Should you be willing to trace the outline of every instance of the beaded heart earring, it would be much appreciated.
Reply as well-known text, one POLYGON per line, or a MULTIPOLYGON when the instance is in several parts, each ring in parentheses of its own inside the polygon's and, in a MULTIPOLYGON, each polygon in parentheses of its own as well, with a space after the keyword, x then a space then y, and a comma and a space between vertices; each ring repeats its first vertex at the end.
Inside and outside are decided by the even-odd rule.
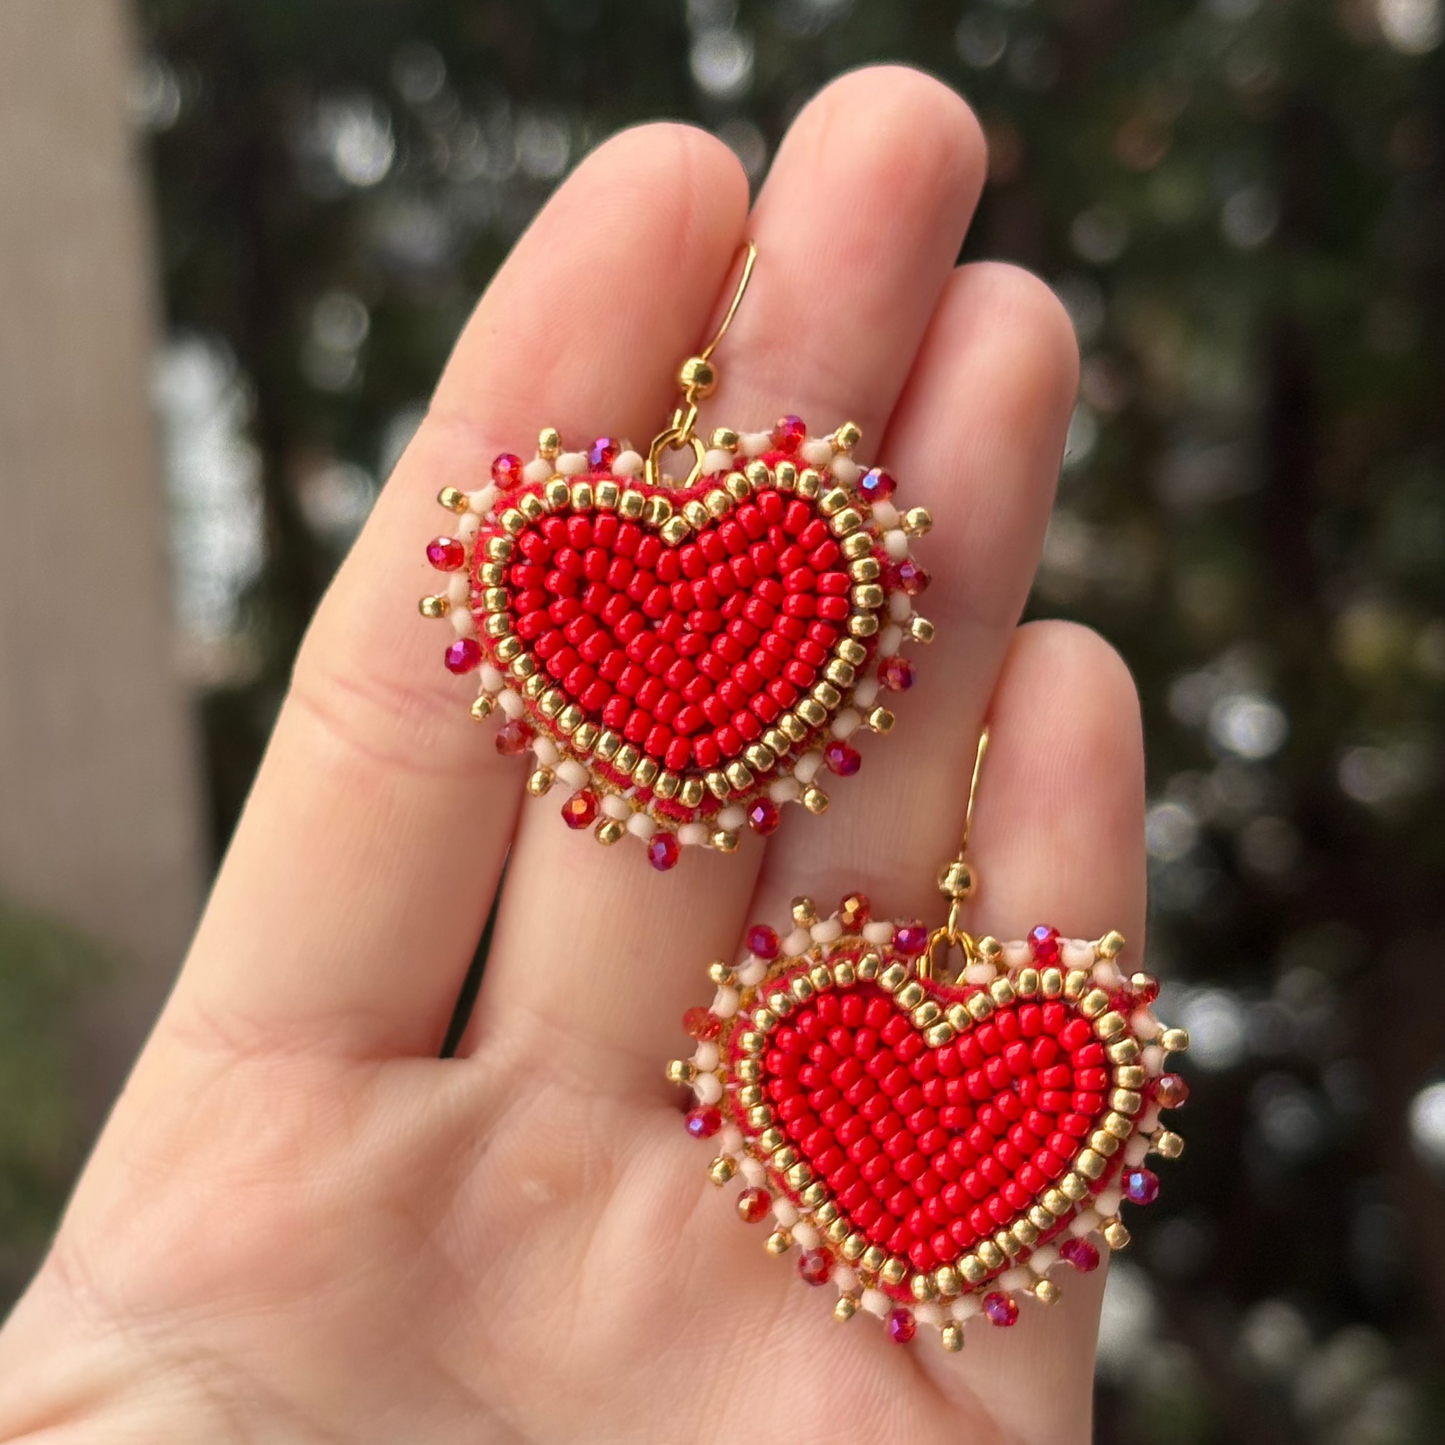
POLYGON ((1061 1262, 1088 1272, 1101 1262, 1095 1234, 1113 1251, 1129 1244, 1120 1204, 1153 1202, 1160 1183, 1145 1161, 1149 1153, 1178 1158, 1183 1139, 1160 1125, 1160 1112, 1183 1105, 1189 1089, 1167 1060, 1189 1044, 1184 1030, 1162 1028, 1152 1012, 1158 982, 1144 972, 1125 977, 1117 962, 1126 942, 1116 931, 1093 941, 1061 938, 1052 927, 1037 927, 1022 941, 975 940, 959 926, 960 910, 976 881, 964 854, 987 733, 979 743, 961 851, 938 875, 950 912, 942 927, 875 919, 867 897, 853 893, 826 919, 808 898, 795 899, 790 933, 754 926, 739 964, 712 963, 713 1003, 688 1012, 683 1025, 697 1042, 692 1058, 669 1064, 667 1077, 693 1091, 686 1130, 717 1150, 709 1175, 720 1187, 741 1174, 738 1214, 747 1222, 774 1221, 765 1248, 776 1256, 798 1247, 797 1271, 808 1285, 836 1287, 835 1318, 845 1322, 861 1309, 882 1319, 892 1341, 907 1343, 921 1324, 939 1329, 945 1350, 962 1349, 965 1323, 979 1313, 999 1327, 1015 1324, 1023 1296, 1048 1305, 1060 1295, 1051 1274, 1061 1262), (955 977, 942 976, 939 958, 955 949, 963 958, 955 977))
POLYGON ((495 741, 503 754, 535 754, 528 792, 541 797, 560 781, 570 791, 561 811, 566 823, 610 845, 629 833, 645 842, 653 866, 669 870, 689 843, 732 854, 744 827, 765 835, 777 828, 781 806, 795 801, 815 815, 829 806, 819 774, 852 775, 861 765, 854 734, 889 732, 895 717, 879 696, 909 689, 915 673, 900 651, 904 641, 930 642, 934 627, 912 609, 929 576, 911 557, 911 540, 932 526, 926 509, 897 510, 893 476, 855 461, 861 431, 848 422, 826 437, 810 437, 798 417, 785 417, 768 432, 713 431, 708 445, 697 434, 698 403, 718 385, 712 356, 741 303, 758 254, 749 242, 731 304, 713 340, 679 369, 682 402, 644 457, 622 442, 600 437, 586 452, 565 452, 556 430, 543 430, 533 461, 499 455, 488 483, 469 493, 448 487, 438 501, 459 517, 454 534, 428 544, 428 561, 449 578, 446 590, 420 600, 424 617, 450 619, 457 635, 443 657, 449 671, 481 678, 472 716, 505 715, 495 741), (663 474, 666 453, 691 450, 692 466, 680 481, 663 474))

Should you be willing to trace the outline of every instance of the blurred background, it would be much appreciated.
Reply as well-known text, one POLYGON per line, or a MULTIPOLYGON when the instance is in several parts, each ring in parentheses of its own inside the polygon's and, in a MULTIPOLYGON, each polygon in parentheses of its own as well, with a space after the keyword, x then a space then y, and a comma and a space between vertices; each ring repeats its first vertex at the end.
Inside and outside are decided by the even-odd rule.
POLYGON ((1040 271, 1062 293, 1080 334, 1084 377, 1032 611, 1090 622, 1122 648, 1140 682, 1150 748, 1151 967, 1167 981, 1160 1012, 1192 1031, 1187 1154, 1109 1285, 1099 1369, 1099 1439, 1107 1445, 1391 1445, 1445 1440, 1445 785, 1445 24, 1441 0, 218 0, 8 0, 0 9, 0 1072, 0 1307, 32 1269, 97 1122, 158 1005, 253 774, 306 619, 414 427, 458 328, 513 241, 575 162, 614 129, 649 117, 685 117, 721 135, 758 182, 790 117, 832 74, 870 60, 907 59, 943 75, 979 109, 992 142, 989 184, 965 255, 1010 258, 1040 271))

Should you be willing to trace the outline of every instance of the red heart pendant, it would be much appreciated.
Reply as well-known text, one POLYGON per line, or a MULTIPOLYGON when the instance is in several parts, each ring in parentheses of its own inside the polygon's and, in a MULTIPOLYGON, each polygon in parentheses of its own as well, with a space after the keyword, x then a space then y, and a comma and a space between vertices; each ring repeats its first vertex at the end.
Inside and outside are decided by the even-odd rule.
POLYGON ((1165 1072, 1166 1053, 1188 1043, 1180 1032, 1161 1030, 1150 1008, 1158 986, 1144 974, 1125 981, 1113 959, 1123 940, 1063 941, 1049 928, 1006 947, 986 940, 960 979, 952 983, 931 978, 926 929, 868 921, 866 901, 855 895, 835 918, 799 927, 782 943, 770 928, 752 929, 749 955, 736 971, 713 966, 721 982, 711 1011, 693 1010, 684 1022, 700 1043, 692 1061, 672 1067, 695 1088, 689 1132, 721 1140, 712 1178, 721 1184, 741 1169, 748 1186, 738 1202, 744 1219, 776 1218, 770 1250, 801 1246, 799 1272, 808 1283, 837 1285, 842 1319, 861 1307, 885 1318, 894 1339, 910 1339, 920 1322, 937 1325, 950 1349, 962 1344, 962 1323, 981 1310, 997 1325, 1015 1323, 1021 1293, 1049 1303, 1058 1294, 1048 1272, 1061 1261, 1091 1270, 1100 1257, 1087 1235, 1098 1229, 1113 1249, 1129 1240, 1116 1215, 1123 1200, 1152 1203, 1159 1181, 1143 1162, 1150 1149, 1175 1158, 1183 1141, 1158 1125, 1159 1109, 1181 1105, 1188 1092, 1180 1076, 1165 1072))
POLYGON ((733 852, 742 826, 771 833, 783 804, 797 800, 816 813, 828 806, 818 774, 850 775, 862 761, 850 738, 864 728, 886 733, 894 716, 878 703, 881 690, 903 691, 913 683, 913 667, 898 654, 905 639, 930 640, 933 628, 911 610, 928 577, 909 557, 909 537, 927 528, 926 513, 898 514, 888 473, 861 470, 837 438, 808 440, 792 418, 778 429, 705 454, 699 480, 683 489, 641 480, 642 458, 603 440, 585 454, 498 459, 494 485, 470 497, 446 493, 442 501, 465 509, 458 535, 431 543, 431 563, 454 577, 446 596, 423 599, 423 612, 451 615, 459 635, 445 656, 452 672, 480 671, 479 717, 500 706, 508 718, 497 738, 502 751, 535 751, 534 794, 560 780, 571 789, 562 816, 574 828, 593 826, 604 843, 630 832, 646 841, 655 866, 670 867, 688 842, 733 852))

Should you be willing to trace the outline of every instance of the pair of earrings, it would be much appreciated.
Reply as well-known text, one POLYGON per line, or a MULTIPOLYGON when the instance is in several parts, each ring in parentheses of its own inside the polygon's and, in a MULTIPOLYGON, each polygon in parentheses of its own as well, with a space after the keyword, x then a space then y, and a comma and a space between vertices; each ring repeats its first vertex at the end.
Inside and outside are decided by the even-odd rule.
MULTIPOLYGON (((903 645, 931 641, 934 627, 913 608, 930 579, 911 551, 932 524, 925 509, 898 510, 892 475, 854 460, 861 433, 849 424, 814 438, 795 416, 762 433, 697 435, 698 405, 718 384, 712 356, 737 311, 757 258, 749 243, 731 304, 711 342, 679 369, 682 401, 645 456, 608 437, 570 454, 549 428, 531 461, 503 453, 480 489, 440 493, 457 526, 426 549, 448 586, 421 601, 422 614, 454 624, 445 667, 480 679, 472 716, 504 715, 495 742, 502 753, 535 755, 527 789, 538 797, 564 785, 563 821, 611 845, 631 833, 657 869, 671 869, 687 845, 734 853, 744 828, 769 835, 789 802, 824 812, 823 776, 850 777, 862 764, 855 738, 894 726, 883 696, 908 690, 915 675, 903 645), (684 478, 663 474, 671 451, 692 454, 684 478)), ((1183 1141, 1159 1121, 1188 1095, 1167 1059, 1189 1042, 1154 1019, 1155 980, 1119 969, 1124 938, 1066 939, 1046 926, 1015 942, 971 938, 959 921, 974 882, 964 846, 938 877, 950 910, 943 926, 881 920, 856 892, 825 918, 809 898, 795 900, 791 929, 750 928, 738 964, 712 963, 713 1003, 686 1014, 694 1054, 668 1066, 668 1078, 692 1091, 685 1127, 716 1150, 709 1175, 720 1187, 741 1175, 737 1212, 750 1223, 772 1218, 766 1249, 777 1256, 796 1248, 801 1279, 836 1289, 835 1318, 874 1314, 900 1344, 928 1325, 955 1351, 972 1316, 1012 1326, 1022 1297, 1056 1300, 1055 1266, 1089 1269, 1130 1237, 1117 1215, 1123 1200, 1147 1205, 1159 1189, 1145 1156, 1178 1157, 1183 1141)), ((988 734, 977 754, 966 814, 970 823, 988 734)))

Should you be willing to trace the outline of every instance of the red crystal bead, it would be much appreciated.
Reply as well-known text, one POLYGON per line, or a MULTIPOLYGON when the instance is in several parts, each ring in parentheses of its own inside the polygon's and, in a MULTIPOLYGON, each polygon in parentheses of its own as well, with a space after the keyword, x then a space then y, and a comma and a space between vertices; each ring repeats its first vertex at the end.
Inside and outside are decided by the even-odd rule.
POLYGON ((798 1271, 801 1278, 807 1283, 814 1286, 821 1286, 827 1283, 831 1275, 832 1257, 826 1249, 815 1248, 803 1251, 798 1262, 798 1271))
POLYGON ((839 921, 847 932, 857 933, 871 920, 871 903, 868 897, 860 893, 853 893, 843 899, 838 914, 839 921))
POLYGON ((620 443, 610 437, 598 437, 588 451, 588 462, 591 469, 596 472, 606 471, 610 467, 621 451, 620 443))
POLYGON ((905 1308, 897 1308, 887 1316, 886 1327, 889 1338, 896 1343, 905 1344, 912 1340, 916 1332, 916 1323, 911 1311, 905 1308))
POLYGON ((457 571, 465 564, 465 548, 463 543, 456 538, 438 537, 428 543, 426 550, 428 560, 433 567, 441 571, 457 571))
POLYGON ((685 1127, 692 1138, 703 1139, 711 1137, 719 1131, 723 1122, 721 1113, 716 1107, 699 1105, 689 1110, 685 1116, 685 1127))
POLYGON ((518 456, 508 453, 502 453, 494 460, 491 470, 493 480, 498 487, 505 492, 514 490, 523 483, 523 464, 518 456))
POLYGON ((895 479, 887 471, 880 468, 872 468, 864 473, 859 479, 857 484, 858 490, 863 499, 871 503, 886 500, 894 493, 896 485, 895 479))
POLYGON ((652 836, 648 843, 648 857, 653 867, 660 871, 667 871, 675 866, 680 856, 681 849, 677 839, 671 832, 660 831, 652 836))
POLYGON ((900 692, 911 689, 915 680, 915 670, 911 662, 900 656, 896 655, 883 660, 878 669, 879 682, 891 691, 900 692))
POLYGON ((527 725, 518 720, 512 719, 503 724, 496 733, 495 740, 497 751, 504 756, 516 756, 526 751, 533 740, 533 733, 527 725))
POLYGON ((1138 1205, 1148 1205, 1157 1199, 1160 1186, 1158 1176, 1150 1169, 1139 1167, 1125 1172, 1121 1180, 1124 1197, 1138 1205))
POLYGON ((928 930, 920 921, 900 923, 895 929, 894 946, 899 952, 911 956, 921 955, 927 950, 929 935, 928 930))
POLYGON ((780 941, 777 932, 767 925, 759 924, 749 929, 746 939, 746 944, 750 952, 760 959, 766 961, 771 961, 777 958, 780 950, 780 941))
POLYGON ((1028 940, 1034 962, 1040 967, 1049 967, 1058 964, 1060 953, 1059 935, 1057 929, 1042 925, 1031 930, 1028 940))
POLYGON ((599 810, 599 799, 594 791, 583 788, 572 794, 562 806, 562 816, 569 827, 575 830, 587 828, 596 820, 599 810))
POLYGON ((750 1188, 743 1191, 738 1197, 737 1206, 740 1217, 746 1222, 753 1223, 761 1221, 767 1215, 771 1201, 771 1197, 767 1190, 760 1188, 750 1188))
POLYGON ((748 823, 752 830, 761 836, 768 836, 776 830, 780 822, 781 812, 778 806, 769 798, 760 798, 751 805, 748 814, 748 823))
POLYGON ((1152 1090, 1155 1099, 1162 1109, 1175 1109, 1180 1107, 1189 1099, 1190 1089, 1184 1078, 1175 1072, 1161 1075, 1153 1081, 1152 1090))
POLYGON ((905 559, 890 567, 887 577, 890 591, 901 591, 910 597, 920 595, 931 583, 931 576, 922 566, 910 559, 905 559))
POLYGON ((1086 1273, 1098 1267, 1100 1260, 1099 1250, 1086 1239, 1076 1237, 1067 1239, 1060 1247, 1060 1256, 1077 1270, 1086 1273))
POLYGON ((709 1041, 717 1038, 721 1031, 723 1021, 710 1011, 700 1006, 696 1006, 687 1010, 683 1017, 683 1027, 690 1036, 699 1041, 709 1041))
POLYGON ((448 647, 444 655, 444 664, 449 671, 455 674, 464 674, 476 668, 480 662, 482 654, 479 643, 473 638, 459 638, 448 647))
POLYGON ((1010 1327, 1016 1323, 1018 1316, 1018 1305, 1009 1295, 995 1291, 987 1295, 983 1302, 983 1311, 993 1324, 1000 1327, 1010 1327))
POLYGON ((851 776, 857 773, 861 765, 861 754, 843 739, 834 738, 828 743, 824 750, 824 759, 830 770, 840 776, 851 776))
POLYGON ((806 426, 800 418, 794 415, 788 415, 779 419, 772 430, 771 439, 773 447, 781 450, 794 451, 806 437, 806 426))
POLYGON ((1146 1006, 1150 1005, 1156 1001, 1159 995, 1160 987, 1158 980, 1151 975, 1141 974, 1135 976, 1137 982, 1131 981, 1131 985, 1135 1004, 1146 1006))

